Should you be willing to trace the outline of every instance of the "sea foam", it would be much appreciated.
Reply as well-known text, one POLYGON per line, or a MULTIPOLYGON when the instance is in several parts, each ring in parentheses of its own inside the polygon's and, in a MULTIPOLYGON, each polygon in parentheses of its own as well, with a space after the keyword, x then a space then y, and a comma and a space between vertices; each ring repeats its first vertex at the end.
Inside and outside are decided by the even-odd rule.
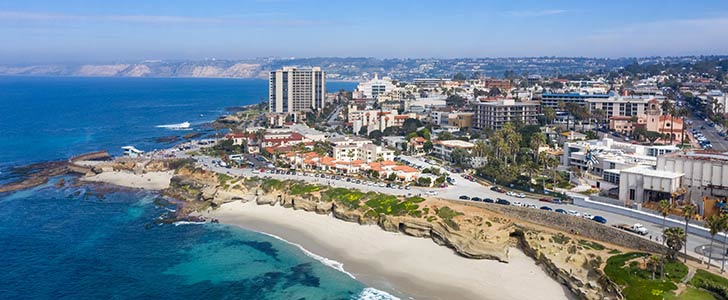
POLYGON ((371 287, 366 287, 368 288, 363 289, 360 293, 352 298, 352 300, 400 300, 399 298, 392 295, 388 293, 371 287))
POLYGON ((330 267, 347 275, 353 279, 357 279, 354 275, 347 271, 343 267, 343 263, 318 255, 306 249, 299 244, 294 243, 272 234, 263 232, 258 232, 260 233, 274 238, 294 246, 298 248, 306 255, 320 262, 325 265, 330 267))

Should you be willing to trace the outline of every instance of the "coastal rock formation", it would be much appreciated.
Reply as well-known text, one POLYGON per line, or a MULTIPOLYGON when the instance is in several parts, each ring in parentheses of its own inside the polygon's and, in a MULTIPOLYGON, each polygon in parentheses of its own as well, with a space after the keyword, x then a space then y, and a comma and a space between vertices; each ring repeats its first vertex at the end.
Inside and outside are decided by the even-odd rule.
POLYGON ((415 237, 432 239, 435 243, 450 248, 460 256, 475 259, 489 259, 508 263, 509 247, 517 244, 532 257, 555 279, 566 286, 581 299, 619 299, 619 289, 605 278, 601 270, 609 252, 616 250, 578 236, 561 233, 512 218, 520 213, 505 213, 493 212, 479 207, 446 200, 381 196, 375 193, 364 193, 343 189, 308 185, 299 182, 254 178, 233 178, 191 168, 183 168, 177 172, 171 188, 165 193, 178 198, 196 203, 193 207, 216 207, 226 202, 238 200, 255 201, 259 205, 275 205, 332 216, 343 221, 361 224, 375 224, 385 231, 398 232, 415 237), (206 206, 199 203, 211 203, 206 206))

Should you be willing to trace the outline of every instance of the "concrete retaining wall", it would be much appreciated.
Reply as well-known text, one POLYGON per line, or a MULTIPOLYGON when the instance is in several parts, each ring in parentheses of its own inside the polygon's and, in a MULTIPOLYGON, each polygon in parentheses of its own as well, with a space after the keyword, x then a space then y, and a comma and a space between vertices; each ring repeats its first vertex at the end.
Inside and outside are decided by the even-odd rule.
MULTIPOLYGON (((578 194, 569 194, 573 199, 573 204, 579 206, 605 211, 621 215, 656 224, 662 224, 663 220, 662 216, 643 211, 636 210, 621 206, 591 200, 590 197, 578 194)), ((701 226, 693 224, 689 224, 688 229, 688 233, 710 239, 711 238, 710 233, 707 229, 701 226)), ((685 224, 683 220, 678 220, 668 217, 665 222, 666 226, 684 228, 685 224)), ((715 237, 722 239, 724 234, 719 232, 715 237)))
POLYGON ((458 203, 485 208, 486 209, 506 216, 511 218, 524 220, 528 222, 566 232, 577 234, 584 237, 637 250, 651 252, 663 252, 664 247, 657 243, 648 240, 634 234, 589 220, 577 217, 537 209, 496 204, 472 202, 458 202, 458 203))

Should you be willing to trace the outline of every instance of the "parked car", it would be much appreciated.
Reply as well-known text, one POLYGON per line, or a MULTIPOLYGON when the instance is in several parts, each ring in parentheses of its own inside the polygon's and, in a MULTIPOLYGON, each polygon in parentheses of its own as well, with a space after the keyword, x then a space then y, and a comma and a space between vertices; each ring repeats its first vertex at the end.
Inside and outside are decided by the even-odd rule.
POLYGON ((500 198, 499 197, 495 203, 498 204, 507 205, 511 205, 510 201, 500 198))
POLYGON ((460 198, 458 199, 465 200, 470 200, 470 197, 466 195, 462 195, 458 197, 460 198))
POLYGON ((553 209, 547 206, 542 206, 538 209, 549 211, 553 211, 553 209))
POLYGON ((490 188, 492 189, 490 190, 495 191, 501 193, 505 193, 506 191, 502 188, 498 186, 494 186, 490 188))
POLYGON ((512 205, 515 206, 522 207, 523 205, 522 203, 518 201, 516 201, 512 202, 512 205))
POLYGON ((582 215, 578 212, 574 210, 567 210, 567 214, 569 215, 578 217, 582 215))
POLYGON ((604 224, 608 221, 603 217, 601 216, 594 216, 591 219, 591 220, 604 224))
POLYGON ((524 207, 531 208, 538 208, 536 205, 532 204, 525 204, 524 207))
POLYGON ((476 196, 477 197, 473 197, 469 200, 476 201, 482 201, 482 200, 481 198, 476 196))
POLYGON ((568 214, 569 213, 565 210, 560 208, 558 209, 556 209, 555 212, 564 214, 568 214))
MULTIPOLYGON (((426 192, 428 193, 426 194, 433 196, 437 194, 437 192, 431 190, 426 192)), ((401 190, 401 187, 400 188, 401 190)))
POLYGON ((494 203, 494 200, 490 198, 485 198, 483 201, 483 202, 488 203, 494 203))
POLYGON ((520 198, 524 198, 527 196, 523 193, 520 193, 516 195, 516 197, 520 198))
POLYGON ((588 219, 592 219, 593 217, 594 216, 588 213, 584 213, 583 215, 582 213, 582 218, 588 219))

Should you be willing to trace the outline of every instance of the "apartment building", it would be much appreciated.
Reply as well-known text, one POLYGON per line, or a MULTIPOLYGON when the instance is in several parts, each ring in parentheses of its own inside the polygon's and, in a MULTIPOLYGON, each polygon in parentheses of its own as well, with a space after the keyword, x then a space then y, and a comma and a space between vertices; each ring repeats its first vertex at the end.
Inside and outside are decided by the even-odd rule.
POLYGON ((565 105, 569 103, 575 103, 581 105, 585 105, 587 99, 607 99, 612 95, 608 94, 600 94, 578 93, 545 93, 541 95, 541 100, 540 100, 542 107, 549 107, 559 111, 559 103, 563 103, 565 105))
POLYGON ((481 103, 477 104, 472 127, 479 129, 500 129, 506 122, 520 122, 533 125, 537 123, 537 117, 540 112, 540 106, 538 102, 529 101, 527 102, 517 102, 511 99, 507 99, 498 101, 481 103))
POLYGON ((308 111, 320 109, 325 106, 325 82, 326 84, 325 73, 319 67, 309 68, 284 67, 282 69, 270 72, 269 79, 269 111, 278 113, 291 112, 308 111))

